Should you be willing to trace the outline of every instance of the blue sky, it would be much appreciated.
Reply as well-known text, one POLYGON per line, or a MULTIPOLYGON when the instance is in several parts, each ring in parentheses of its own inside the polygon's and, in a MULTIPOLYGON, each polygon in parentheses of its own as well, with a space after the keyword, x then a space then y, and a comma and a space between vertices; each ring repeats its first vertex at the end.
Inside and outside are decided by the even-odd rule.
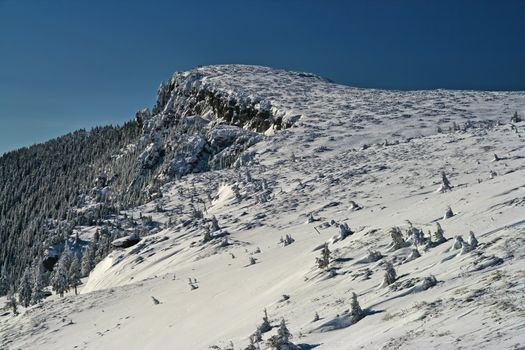
POLYGON ((171 1, 63 0, 0 0, 0 153, 48 139, 82 127, 123 122, 132 118, 136 110, 152 105, 159 82, 168 79, 174 71, 188 69, 200 64, 233 63, 258 64, 281 68, 313 72, 352 86, 397 89, 418 89, 441 88, 499 90, 525 90, 525 1, 415 0, 356 1, 260 0, 171 1))

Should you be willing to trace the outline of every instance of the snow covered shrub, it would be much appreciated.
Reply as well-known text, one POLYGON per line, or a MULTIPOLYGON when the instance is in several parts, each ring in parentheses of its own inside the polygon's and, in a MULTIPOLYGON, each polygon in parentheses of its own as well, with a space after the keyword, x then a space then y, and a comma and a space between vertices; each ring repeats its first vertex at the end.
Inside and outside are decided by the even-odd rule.
POLYGON ((453 217, 454 215, 454 214, 450 206, 448 206, 443 218, 443 219, 447 219, 453 217))
POLYGON ((312 213, 309 213, 307 219, 307 223, 312 223, 318 220, 316 219, 315 219, 312 213))
POLYGON ((455 240, 453 244, 453 249, 461 249, 463 246, 465 242, 461 236, 455 236, 455 240))
POLYGON ((419 229, 413 226, 410 226, 407 233, 409 238, 413 244, 417 247, 423 245, 425 241, 424 235, 421 229, 419 229))
POLYGON ((330 257, 331 253, 328 247, 328 243, 327 245, 326 242, 321 251, 321 257, 316 257, 316 261, 318 268, 323 269, 328 269, 330 262, 330 257))
POLYGON ((437 191, 437 192, 442 193, 449 191, 452 189, 452 185, 450 183, 444 171, 441 174, 441 184, 437 191))
POLYGON ((421 281, 420 288, 422 290, 426 290, 436 285, 437 283, 437 279, 432 275, 426 277, 421 281))
POLYGON ((516 110, 511 118, 511 123, 517 123, 522 121, 522 120, 518 115, 516 110))
POLYGON ((478 245, 478 241, 475 236, 473 232, 474 231, 470 231, 469 235, 469 239, 468 243, 471 247, 472 249, 476 249, 478 245))
POLYGON ((350 311, 352 319, 352 323, 356 323, 364 317, 364 313, 360 306, 358 302, 356 292, 352 293, 352 298, 350 307, 351 307, 350 311))
POLYGON ((339 225, 339 229, 340 233, 339 238, 341 240, 343 240, 354 233, 349 227, 347 223, 345 223, 339 225))
POLYGON ((13 313, 15 316, 18 315, 18 308, 17 310, 18 303, 16 299, 14 291, 12 289, 8 292, 6 300, 6 308, 8 308, 12 309, 13 313))
POLYGON ((383 256, 379 251, 368 250, 368 254, 366 259, 367 259, 368 262, 374 262, 379 260, 384 257, 383 256))
POLYGON ((349 210, 354 211, 361 210, 362 208, 361 206, 356 203, 356 202, 351 200, 350 203, 350 205, 349 210))
POLYGON ((257 330, 261 333, 265 333, 271 330, 272 328, 272 327, 269 321, 267 311, 265 308, 264 311, 263 322, 258 326, 257 330))
POLYGON ((442 243, 446 242, 446 238, 444 236, 444 232, 441 226, 437 221, 436 224, 436 231, 434 234, 434 241, 436 245, 442 244, 442 243))
POLYGON ((292 236, 288 234, 286 234, 284 238, 282 236, 279 243, 283 245, 283 246, 287 246, 291 244, 296 241, 292 238, 292 236))
POLYGON ((397 227, 392 227, 389 232, 392 239, 391 250, 396 250, 402 248, 406 246, 406 242, 403 238, 401 230, 397 227))
POLYGON ((388 262, 386 262, 385 265, 385 272, 384 277, 383 286, 386 286, 391 284, 394 283, 397 277, 396 272, 392 263, 388 262))
POLYGON ((410 254, 405 261, 406 262, 408 262, 418 258, 421 256, 417 248, 413 248, 410 254))
POLYGON ((273 336, 268 339, 267 343, 270 349, 279 350, 292 350, 297 348, 291 341, 292 336, 286 325, 285 319, 283 318, 278 329, 277 334, 273 336))
POLYGON ((198 287, 196 279, 195 278, 192 282, 192 279, 190 278, 188 278, 189 282, 188 283, 190 287, 191 291, 192 290, 198 289, 198 287))

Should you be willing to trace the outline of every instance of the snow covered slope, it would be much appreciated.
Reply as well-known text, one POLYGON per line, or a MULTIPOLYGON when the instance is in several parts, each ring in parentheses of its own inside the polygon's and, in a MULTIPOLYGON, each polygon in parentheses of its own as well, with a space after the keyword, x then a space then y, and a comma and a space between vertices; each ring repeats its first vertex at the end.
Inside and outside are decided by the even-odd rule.
POLYGON ((19 316, 0 316, 0 347, 10 349, 207 349, 212 347, 244 349, 267 311, 273 330, 263 335, 262 349, 283 317, 300 349, 422 349, 512 349, 525 347, 525 122, 509 123, 512 114, 525 115, 525 92, 424 91, 409 92, 359 89, 338 85, 311 74, 289 72, 254 66, 224 65, 197 68, 189 72, 179 73, 159 90, 159 101, 144 121, 158 128, 166 117, 197 114, 213 123, 227 122, 265 135, 242 153, 250 160, 233 168, 190 174, 161 186, 162 197, 127 212, 130 216, 149 215, 164 228, 143 237, 137 245, 114 251, 93 270, 79 296, 51 297, 41 304, 23 310, 19 316), (351 322, 351 295, 355 292, 365 316, 357 322, 351 322), (316 261, 325 242, 332 253, 328 269, 320 269, 316 261), (393 263, 398 278, 390 285, 383 284, 386 262, 393 263), (399 226, 406 244, 394 250, 390 228, 399 226), (479 242, 455 249, 457 234, 468 242, 471 230, 479 242), (452 184, 452 191, 438 192, 443 170, 452 184), (445 242, 428 242, 439 226, 444 230, 445 242), (341 238, 341 224, 347 224, 353 233, 341 238), (443 218, 449 205, 455 215, 443 218), (289 234, 294 242, 281 242, 289 234))

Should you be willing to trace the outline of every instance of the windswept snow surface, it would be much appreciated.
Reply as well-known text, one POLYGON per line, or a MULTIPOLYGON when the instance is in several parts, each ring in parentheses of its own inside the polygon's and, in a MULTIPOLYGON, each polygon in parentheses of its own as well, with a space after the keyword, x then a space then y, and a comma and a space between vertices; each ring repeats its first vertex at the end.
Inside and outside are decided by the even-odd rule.
POLYGON ((524 349, 525 343, 525 122, 509 124, 511 114, 525 115, 525 92, 425 91, 392 91, 360 89, 335 84, 314 75, 253 66, 225 65, 198 68, 187 74, 200 73, 194 82, 236 98, 253 98, 272 108, 272 115, 295 119, 294 127, 282 131, 267 130, 265 139, 245 151, 254 154, 248 166, 188 175, 162 187, 163 197, 129 212, 137 216, 142 213, 165 225, 162 231, 144 237, 136 246, 114 251, 92 271, 79 296, 51 297, 38 305, 21 310, 20 316, 0 315, 0 349, 207 349, 211 346, 244 348, 267 310, 273 330, 262 336, 266 341, 284 317, 296 343, 304 349, 524 349), (398 225, 405 236, 410 225, 422 229, 425 236, 436 231, 436 222, 443 228, 447 242, 432 247, 418 246, 420 257, 409 259, 414 245, 392 251, 389 229, 398 225), (469 230, 474 232, 480 244, 473 251, 453 250, 454 236, 458 235, 468 241, 469 230), (352 293, 356 293, 366 317, 353 324, 348 315, 352 293), (315 262, 325 241, 332 253, 330 271, 320 270, 315 262), (221 228, 204 244, 204 220, 215 215, 221 228), (394 265, 398 278, 391 286, 383 286, 384 266, 387 261, 394 265), (437 194, 443 170, 453 186, 451 191, 437 194), (355 232, 342 240, 335 239, 343 222, 355 232), (374 262, 366 258, 369 250, 379 251, 384 257, 374 262), (295 241, 285 247, 279 240, 289 233, 295 241), (206 219, 191 219, 196 209, 202 210, 206 219), (443 220, 447 205, 456 215, 443 220), (351 210, 349 202, 354 201, 363 209, 351 210), (454 122, 461 130, 447 131, 454 122), (321 319, 313 322, 316 311, 321 319), (429 283, 434 275, 438 284, 429 283), (188 277, 197 288, 190 288, 188 277), (495 152, 501 160, 493 161, 495 152))

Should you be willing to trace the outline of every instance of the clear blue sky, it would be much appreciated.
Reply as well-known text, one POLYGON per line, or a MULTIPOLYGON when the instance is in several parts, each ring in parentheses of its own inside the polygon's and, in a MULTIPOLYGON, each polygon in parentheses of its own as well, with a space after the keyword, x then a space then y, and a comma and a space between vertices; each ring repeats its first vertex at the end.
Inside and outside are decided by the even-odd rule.
POLYGON ((254 0, 144 1, 122 0, 0 0, 0 154, 8 150, 42 141, 78 128, 127 121, 139 109, 153 104, 159 82, 168 79, 174 71, 188 69, 200 64, 233 63, 258 64, 281 68, 313 72, 352 86, 404 89, 452 88, 456 89, 525 90, 525 1, 501 0, 418 0, 300 1, 254 0))

